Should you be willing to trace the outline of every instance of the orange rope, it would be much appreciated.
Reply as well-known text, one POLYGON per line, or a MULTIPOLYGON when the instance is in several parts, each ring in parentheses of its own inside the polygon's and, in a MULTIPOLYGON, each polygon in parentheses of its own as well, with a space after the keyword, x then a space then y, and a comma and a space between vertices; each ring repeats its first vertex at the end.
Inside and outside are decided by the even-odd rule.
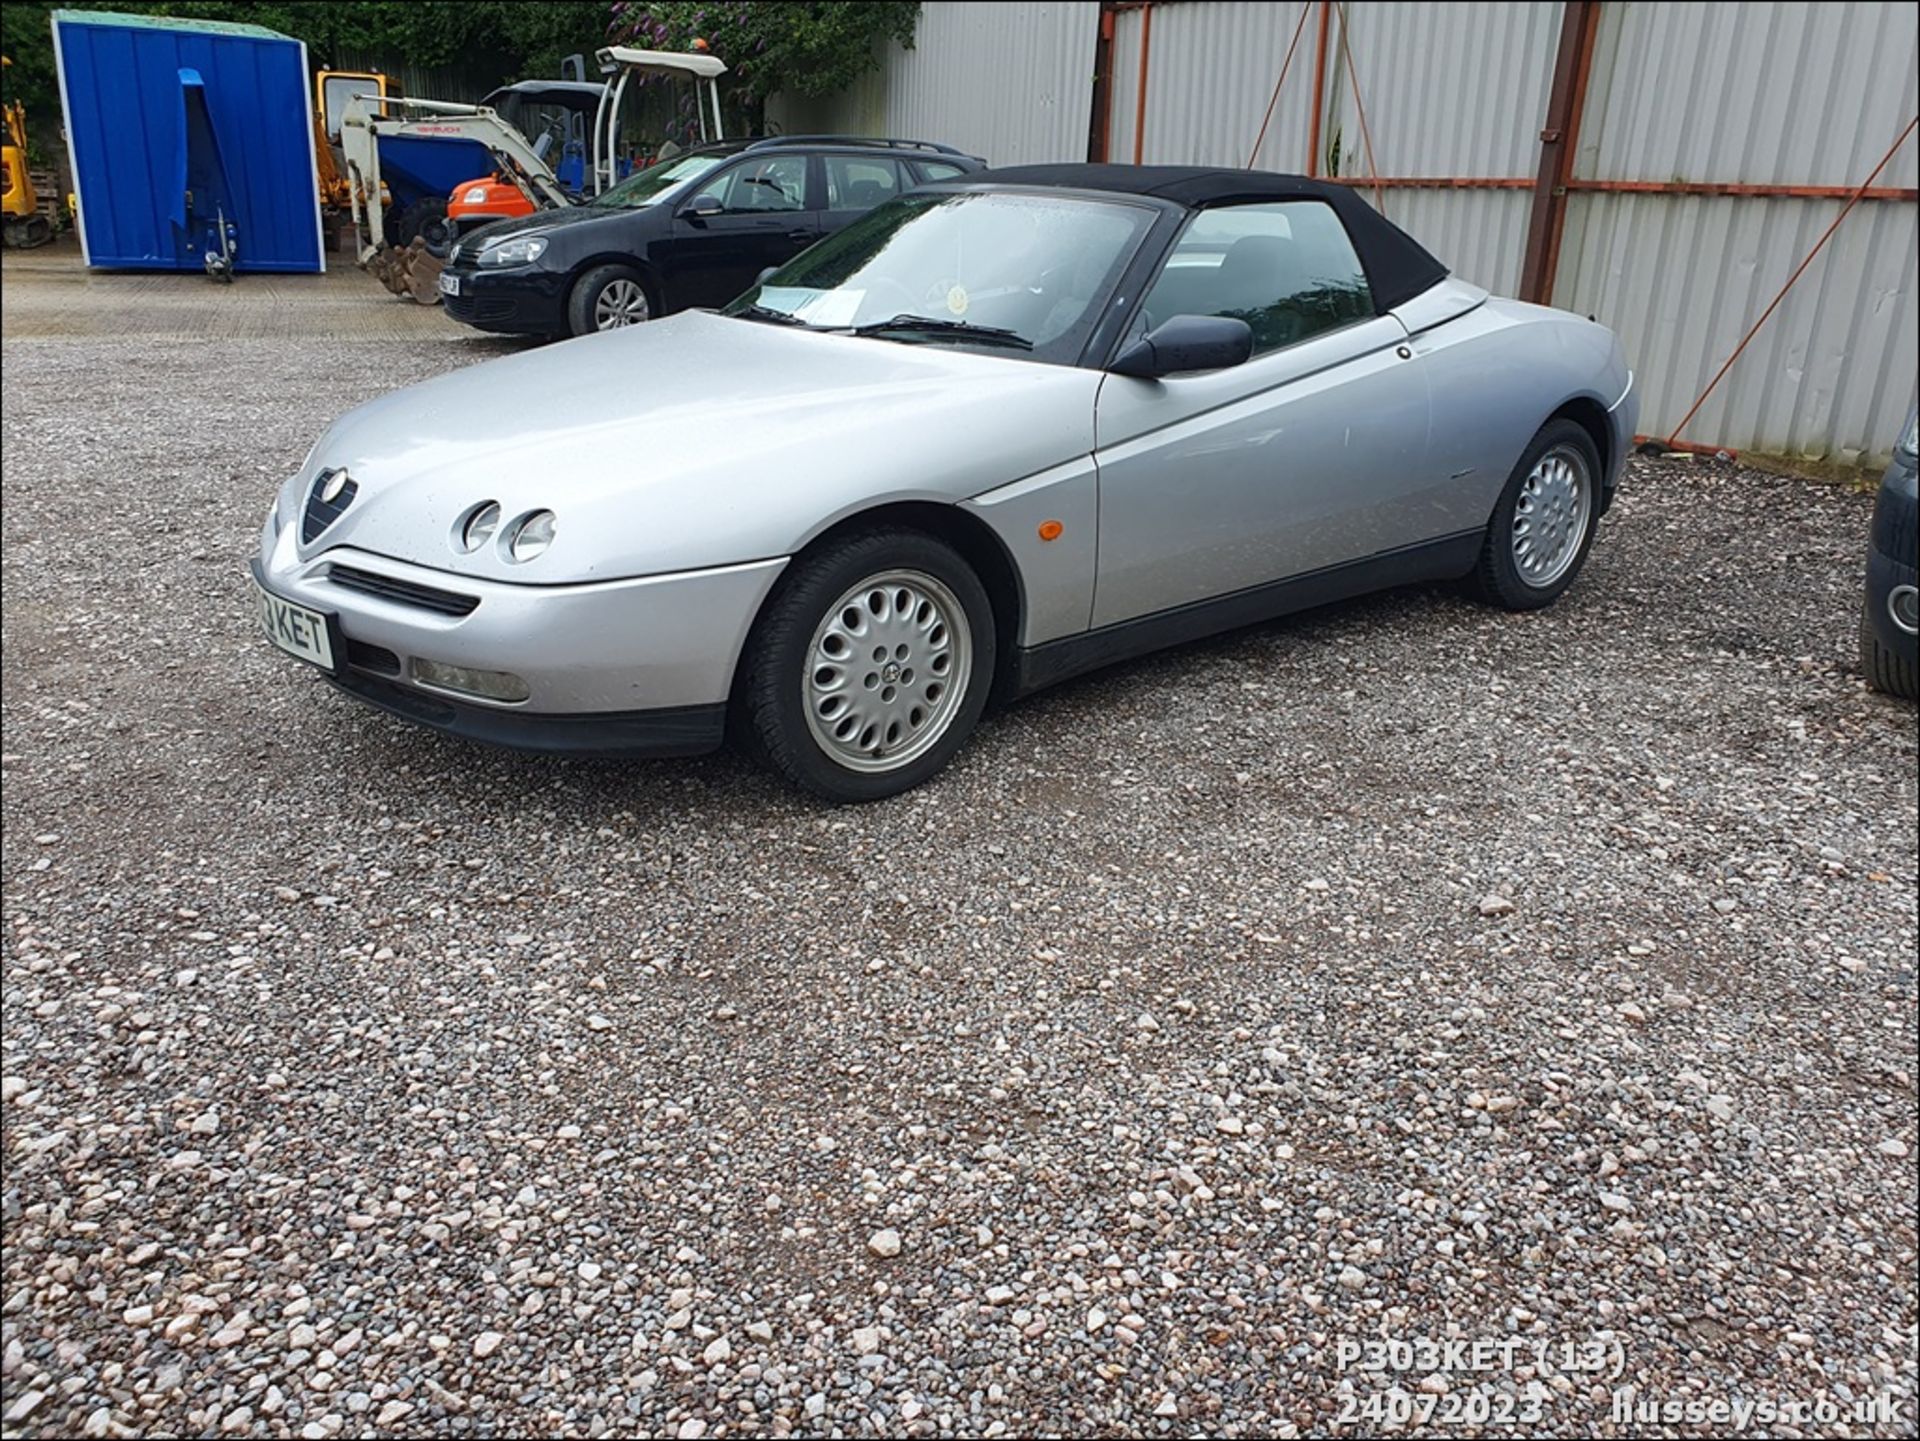
POLYGON ((1305 0, 1299 22, 1287 52, 1260 128, 1247 162, 1247 168, 1252 168, 1264 139, 1285 79, 1308 16, 1311 12, 1314 0, 1305 0))
MULTIPOLYGON (((1377 180, 1379 173, 1375 160, 1371 137, 1357 76, 1349 45, 1349 23, 1348 6, 1343 2, 1340 7, 1341 15, 1341 49, 1353 88, 1355 103, 1363 136, 1369 176, 1377 180)), ((1384 217, 1385 212, 1383 192, 1377 184, 1373 186, 1377 208, 1384 217)))
POLYGON ((1753 325, 1666 440, 1665 445, 1672 447, 1677 436, 1696 415, 1727 372, 1841 224, 1907 139, 1920 124, 1920 114, 1909 123, 1865 181, 1857 188, 1830 225, 1753 325))

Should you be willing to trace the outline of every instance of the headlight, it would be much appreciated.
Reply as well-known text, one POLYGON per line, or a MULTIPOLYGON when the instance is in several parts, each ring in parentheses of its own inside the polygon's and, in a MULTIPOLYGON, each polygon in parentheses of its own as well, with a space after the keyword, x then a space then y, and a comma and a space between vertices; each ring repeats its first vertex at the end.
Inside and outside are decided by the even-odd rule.
POLYGON ((545 237, 514 237, 489 244, 480 251, 477 264, 482 267, 502 267, 528 264, 538 259, 548 246, 545 237))
POLYGON ((501 508, 497 502, 487 501, 467 510, 455 524, 452 536, 454 550, 465 553, 472 553, 484 546, 497 529, 501 516, 501 508))
POLYGON ((468 189, 462 197, 463 203, 472 204, 482 203, 487 199, 488 191, 485 186, 475 186, 468 189))
POLYGON ((551 546, 555 532, 555 514, 548 510, 538 510, 519 517, 506 532, 504 544, 509 559, 516 563, 522 563, 536 558, 551 546))

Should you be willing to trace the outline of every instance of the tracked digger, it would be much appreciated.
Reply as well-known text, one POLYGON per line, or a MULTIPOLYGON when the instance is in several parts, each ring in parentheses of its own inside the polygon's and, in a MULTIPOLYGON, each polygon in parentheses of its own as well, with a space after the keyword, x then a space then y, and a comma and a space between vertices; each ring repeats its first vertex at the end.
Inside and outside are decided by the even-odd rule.
MULTIPOLYGON (((24 108, 19 101, 9 98, 4 101, 5 141, 0 150, 0 209, 4 214, 4 244, 11 248, 30 248, 48 243, 53 237, 53 223, 39 211, 39 198, 29 173, 24 108)), ((11 60, 0 56, 0 67, 11 69, 11 60)))

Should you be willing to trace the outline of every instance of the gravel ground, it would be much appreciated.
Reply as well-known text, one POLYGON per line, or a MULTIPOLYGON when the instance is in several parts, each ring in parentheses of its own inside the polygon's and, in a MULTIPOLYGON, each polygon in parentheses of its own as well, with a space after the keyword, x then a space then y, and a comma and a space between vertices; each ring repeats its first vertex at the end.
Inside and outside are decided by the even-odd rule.
POLYGON ((1361 1402, 1539 1407, 1534 1432, 1656 1434, 1613 1418, 1615 1391, 1648 1400, 1895 1397, 1903 1415, 1846 1434, 1913 1435, 1916 1380, 1916 713, 1863 690, 1851 657, 1868 500, 1748 470, 1636 462, 1581 584, 1545 615, 1498 616, 1443 590, 1396 593, 1184 649, 1062 688, 991 720, 951 772, 916 794, 858 811, 817 809, 732 758, 644 765, 545 762, 464 748, 355 707, 256 638, 244 566, 274 484, 341 408, 502 348, 470 339, 184 338, 9 338, 4 349, 4 1417, 14 1435, 1273 1434, 1330 1430, 1361 1402), (1521 1342, 1504 1360, 1365 1374, 1341 1345, 1379 1338, 1521 1342))

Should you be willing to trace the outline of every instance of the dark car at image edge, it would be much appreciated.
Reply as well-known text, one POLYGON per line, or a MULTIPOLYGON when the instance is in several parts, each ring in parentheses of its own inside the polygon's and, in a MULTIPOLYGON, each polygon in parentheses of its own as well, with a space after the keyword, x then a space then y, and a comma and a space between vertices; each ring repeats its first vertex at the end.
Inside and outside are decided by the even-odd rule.
POLYGON ((445 309, 454 320, 496 333, 560 337, 617 328, 687 309, 724 305, 759 277, 867 212, 920 185, 984 169, 984 160, 932 142, 836 136, 787 136, 717 143, 681 152, 629 177, 589 203, 482 226, 456 244, 439 282, 445 309))
POLYGON ((1920 571, 1920 408, 1910 412, 1878 492, 1870 536, 1867 571, 1860 627, 1860 661, 1867 680, 1874 689, 1911 699, 1916 697, 1916 673, 1920 666, 1920 591, 1915 588, 1920 571))

